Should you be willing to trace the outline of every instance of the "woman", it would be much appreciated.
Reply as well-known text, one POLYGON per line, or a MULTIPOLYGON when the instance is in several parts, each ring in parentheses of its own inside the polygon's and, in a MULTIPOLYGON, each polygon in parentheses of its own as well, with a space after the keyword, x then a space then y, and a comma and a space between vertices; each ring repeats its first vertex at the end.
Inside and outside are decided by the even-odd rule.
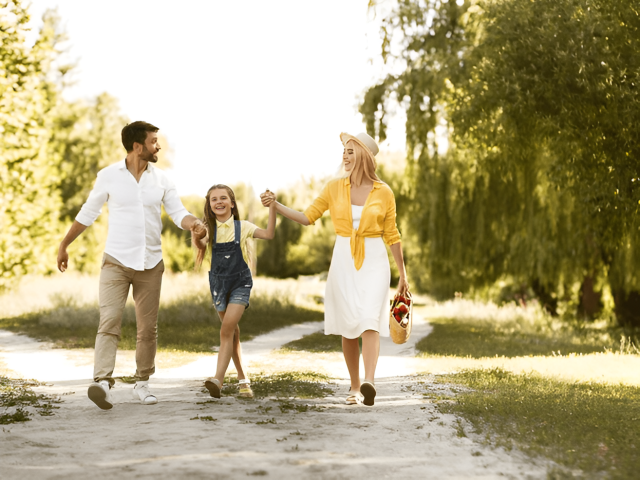
MULTIPOLYGON (((395 198, 391 189, 377 177, 375 157, 379 150, 375 141, 364 132, 354 136, 342 132, 340 137, 344 147, 343 157, 344 177, 329 182, 315 201, 302 213, 276 202, 276 211, 284 216, 305 226, 313 224, 328 208, 337 235, 326 285, 325 302, 325 334, 341 334, 344 357, 350 374, 351 388, 345 403, 373 405, 376 394, 374 379, 379 354, 380 336, 389 336, 389 300, 390 268, 387 254, 384 244, 389 245, 400 274, 398 293, 405 294, 409 287, 407 280, 399 233, 396 224, 395 198), (365 380, 361 384, 359 372, 359 337, 362 337, 362 352, 365 370, 365 380)), ((268 191, 260 195, 263 205, 268 206, 275 201, 275 195, 268 191)))

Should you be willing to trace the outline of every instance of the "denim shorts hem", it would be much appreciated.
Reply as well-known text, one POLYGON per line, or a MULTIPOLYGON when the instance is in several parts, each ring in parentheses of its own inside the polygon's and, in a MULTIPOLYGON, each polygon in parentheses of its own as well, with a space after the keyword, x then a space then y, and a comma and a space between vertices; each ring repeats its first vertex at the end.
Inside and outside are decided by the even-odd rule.
POLYGON ((215 308, 217 312, 225 312, 230 304, 233 304, 245 306, 245 310, 249 308, 249 303, 247 302, 241 302, 231 301, 226 304, 226 305, 225 304, 223 309, 217 309, 219 308, 214 305, 214 309, 215 308))

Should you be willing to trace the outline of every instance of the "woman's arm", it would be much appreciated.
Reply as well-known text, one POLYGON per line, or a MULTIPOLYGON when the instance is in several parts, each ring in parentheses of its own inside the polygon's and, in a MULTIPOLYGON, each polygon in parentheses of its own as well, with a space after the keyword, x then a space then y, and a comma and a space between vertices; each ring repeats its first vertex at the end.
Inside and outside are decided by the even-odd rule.
POLYGON ((298 223, 302 225, 306 226, 310 225, 309 219, 303 213, 287 207, 276 201, 275 195, 271 192, 266 192, 260 195, 263 206, 270 206, 274 203, 276 211, 285 217, 298 223))
POLYGON ((309 220, 303 213, 290 208, 283 205, 278 202, 274 202, 276 203, 276 211, 285 217, 298 223, 305 226, 309 226, 310 224, 309 220))
POLYGON ((398 286, 397 293, 404 295, 409 289, 409 284, 407 279, 402 249, 401 242, 397 242, 390 246, 391 251, 399 271, 399 281, 398 286))
POLYGON ((257 228, 253 234, 253 238, 256 238, 268 240, 273 239, 275 234, 276 216, 276 206, 275 202, 272 202, 269 207, 269 216, 267 229, 257 228))

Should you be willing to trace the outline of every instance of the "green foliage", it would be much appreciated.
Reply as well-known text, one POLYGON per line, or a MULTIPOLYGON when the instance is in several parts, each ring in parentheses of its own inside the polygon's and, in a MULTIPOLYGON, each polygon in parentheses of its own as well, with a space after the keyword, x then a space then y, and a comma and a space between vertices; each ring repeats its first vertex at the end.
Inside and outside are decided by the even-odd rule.
POLYGON ((296 351, 319 352, 342 352, 342 337, 338 335, 325 335, 323 330, 312 334, 306 335, 299 339, 289 342, 281 347, 281 350, 286 351, 296 351))
POLYGON ((611 350, 619 350, 621 343, 626 341, 625 332, 599 325, 573 325, 542 316, 534 322, 518 316, 510 321, 499 322, 494 319, 429 319, 434 328, 431 333, 416 344, 416 349, 426 355, 449 355, 476 358, 503 356, 507 357, 530 356, 541 356, 559 354, 565 355, 573 353, 586 354, 611 350))
POLYGON ((370 133, 385 137, 385 111, 394 100, 407 110, 408 178, 411 183, 409 208, 399 213, 412 220, 411 251, 417 254, 410 271, 417 287, 441 297, 490 285, 506 274, 554 301, 574 283, 600 283, 603 278, 611 285, 619 323, 640 324, 634 293, 640 289, 638 244, 640 191, 637 159, 640 148, 637 77, 640 18, 634 4, 618 0, 538 0, 532 3, 515 0, 477 0, 459 5, 455 2, 401 0, 383 23, 382 56, 402 72, 388 76, 367 91, 361 109, 370 133), (447 154, 439 147, 446 135, 450 146, 447 154))
POLYGON ((0 410, 0 424, 2 425, 30 421, 33 409, 41 416, 48 416, 53 415, 53 410, 58 408, 54 403, 61 403, 58 399, 47 395, 37 394, 29 387, 42 385, 36 381, 15 379, 0 376, 0 410))
MULTIPOLYGON (((640 389, 637 387, 591 383, 569 383, 543 377, 535 374, 515 375, 500 369, 463 371, 459 374, 439 376, 437 381, 462 385, 471 388, 458 394, 455 402, 439 403, 438 408, 441 412, 461 415, 473 425, 475 433, 484 434, 489 442, 509 448, 515 446, 530 454, 544 456, 569 469, 580 469, 587 478, 599 478, 632 479, 637 477, 637 466, 640 461, 638 450, 640 435, 635 423, 640 416, 640 389)), ((562 468, 560 473, 570 473, 562 468)))
POLYGON ((0 289, 13 285, 15 279, 28 272, 40 272, 48 270, 43 258, 51 258, 53 251, 51 238, 60 232, 58 220, 61 203, 56 187, 57 172, 47 157, 48 128, 56 98, 57 91, 52 79, 55 73, 51 65, 55 52, 55 45, 60 39, 57 29, 58 18, 52 13, 47 13, 44 19, 45 23, 34 46, 30 50, 25 44, 25 31, 29 17, 25 6, 19 0, 2 2, 3 14, 0 18, 0 169, 0 289))
POLYGON ((105 92, 92 101, 59 102, 53 113, 51 136, 49 142, 49 157, 58 166, 58 188, 63 204, 61 212, 61 219, 66 222, 72 222, 89 195, 95 181, 98 171, 107 166, 123 159, 126 153, 122 146, 120 137, 122 128, 129 120, 120 113, 117 100, 105 92))
POLYGON ((640 343, 640 330, 618 327, 607 321, 588 322, 580 319, 549 315, 534 300, 524 308, 513 302, 499 306, 495 304, 456 299, 421 311, 426 315, 433 328, 432 332, 416 344, 416 349, 423 356, 439 355, 478 358, 571 355, 601 352, 640 353, 637 347, 640 343))
POLYGON ((324 397, 333 393, 330 383, 330 378, 322 374, 311 372, 285 372, 285 373, 266 375, 259 374, 251 376, 251 386, 254 393, 257 398, 266 397, 278 397, 319 398, 324 397))
MULTIPOLYGON (((90 348, 94 346, 99 319, 99 305, 80 305, 71 297, 64 297, 57 300, 51 309, 30 313, 15 317, 0 318, 0 328, 25 334, 38 339, 54 342, 57 346, 67 348, 90 348)), ((158 345, 160 350, 199 352, 211 352, 211 347, 219 345, 220 321, 212 306, 211 295, 207 293, 179 298, 171 303, 161 305, 158 317, 158 345)), ((272 295, 251 295, 250 308, 245 311, 240 323, 241 341, 247 341, 258 335, 293 324, 311 321, 321 321, 324 313, 296 305, 289 296, 277 292, 272 295)), ((136 326, 134 305, 128 303, 124 309, 120 345, 121 349, 136 350, 136 326)))
MULTIPOLYGON (((47 11, 44 16, 44 24, 35 45, 30 48, 25 43, 25 29, 29 20, 28 9, 20 0, 2 2, 3 14, 0 20, 0 59, 0 180, 0 289, 12 286, 25 273, 50 273, 55 266, 56 251, 66 226, 70 224, 88 195, 98 170, 119 159, 123 153, 118 134, 126 120, 119 113, 116 100, 104 93, 91 101, 68 102, 63 99, 64 77, 73 67, 62 63, 60 45, 66 38, 59 26, 60 20, 55 11, 47 11)), ((106 233, 106 219, 100 219, 69 252, 75 269, 86 272, 97 270, 106 233)))

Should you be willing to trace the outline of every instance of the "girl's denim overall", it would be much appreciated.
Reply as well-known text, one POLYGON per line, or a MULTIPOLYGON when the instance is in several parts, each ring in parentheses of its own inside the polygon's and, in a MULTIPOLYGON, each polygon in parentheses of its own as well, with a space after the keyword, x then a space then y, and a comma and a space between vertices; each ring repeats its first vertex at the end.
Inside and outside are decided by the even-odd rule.
POLYGON ((243 305, 248 309, 250 293, 253 284, 251 272, 243 257, 240 244, 241 234, 241 222, 234 219, 234 241, 216 244, 217 227, 214 231, 214 237, 212 246, 211 269, 209 273, 209 282, 214 306, 217 311, 226 311, 227 305, 231 303, 243 305))

